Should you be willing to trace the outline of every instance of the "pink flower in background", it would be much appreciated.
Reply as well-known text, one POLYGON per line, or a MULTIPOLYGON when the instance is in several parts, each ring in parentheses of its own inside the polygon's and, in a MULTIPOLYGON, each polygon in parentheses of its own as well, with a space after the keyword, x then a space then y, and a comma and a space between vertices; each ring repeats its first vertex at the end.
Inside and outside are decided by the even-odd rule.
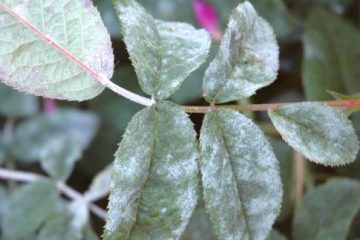
POLYGON ((212 38, 218 41, 221 40, 222 34, 219 25, 219 18, 217 13, 215 9, 212 5, 208 3, 204 0, 194 0, 193 5, 193 7, 195 14, 196 19, 200 26, 205 29, 211 34, 212 38))
POLYGON ((55 100, 51 99, 44 99, 43 102, 43 111, 47 113, 55 111, 57 109, 57 105, 55 100))

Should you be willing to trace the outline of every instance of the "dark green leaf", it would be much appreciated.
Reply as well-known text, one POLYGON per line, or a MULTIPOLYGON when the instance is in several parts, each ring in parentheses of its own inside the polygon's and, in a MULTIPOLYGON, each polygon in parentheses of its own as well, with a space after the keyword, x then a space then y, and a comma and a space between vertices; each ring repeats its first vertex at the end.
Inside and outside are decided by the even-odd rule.
POLYGON ((270 84, 276 79, 279 66, 279 51, 273 31, 271 27, 263 18, 259 17, 252 5, 248 2, 244 2, 237 7, 232 13, 217 56, 210 65, 205 74, 203 86, 204 96, 208 102, 222 103, 242 99, 253 95, 257 90, 270 84))
POLYGON ((118 16, 122 24, 122 30, 125 42, 131 59, 136 71, 141 86, 144 92, 155 97, 157 99, 163 99, 167 98, 175 92, 186 78, 205 61, 209 51, 210 45, 210 38, 208 33, 204 30, 197 30, 185 23, 169 23, 153 19, 140 4, 133 0, 114 0, 118 16))
POLYGON ((216 231, 220 239, 265 239, 269 234, 276 217, 280 211, 282 192, 281 182, 278 164, 270 145, 260 129, 250 120, 236 111, 230 110, 218 110, 206 114, 200 137, 201 155, 201 168, 205 200, 207 208, 216 231))
POLYGON ((111 240, 128 238, 145 240, 150 239, 178 239, 186 226, 196 205, 198 180, 198 169, 196 160, 198 156, 196 135, 191 122, 186 115, 177 105, 167 102, 161 102, 154 106, 143 110, 134 117, 129 125, 117 152, 112 177, 112 187, 109 206, 109 217, 106 224, 105 239, 111 240))
POLYGON ((345 240, 352 220, 360 207, 360 184, 356 181, 344 179, 338 179, 336 180, 332 180, 308 193, 306 195, 302 203, 295 213, 293 229, 293 234, 294 240, 345 240))
POLYGON ((269 115, 275 126, 282 136, 285 141, 295 149, 303 154, 308 159, 316 163, 334 167, 351 163, 355 161, 359 148, 359 142, 356 134, 351 122, 343 112, 337 109, 318 103, 299 103, 282 107, 274 111, 270 111, 269 115))
POLYGON ((54 183, 47 180, 43 180, 26 185, 10 195, 10 196, 4 209, 4 216, 2 224, 2 229, 3 235, 6 240, 18 240, 33 239, 37 230, 52 213, 54 211, 58 196, 58 192, 54 183))
POLYGON ((287 238, 279 233, 278 231, 274 230, 272 230, 269 237, 268 236, 267 240, 286 240, 287 238))
POLYGON ((26 117, 34 114, 38 112, 38 102, 35 97, 23 94, 12 89, 1 83, 0 84, 0 114, 10 118, 26 117))
POLYGON ((360 42, 360 33, 354 26, 337 16, 317 7, 312 13, 306 25, 304 40, 305 53, 303 63, 303 78, 305 90, 308 99, 313 100, 325 100, 330 98, 330 95, 325 91, 329 90, 339 92, 352 94, 360 91, 360 68, 356 67, 360 56, 360 45, 356 43, 360 42))
POLYGON ((73 143, 76 142, 75 146, 82 152, 89 144, 97 131, 98 121, 97 117, 92 113, 71 109, 63 109, 50 113, 39 115, 20 124, 15 131, 15 136, 13 148, 13 154, 20 160, 31 163, 40 160, 43 147, 48 143, 49 139, 61 138, 65 138, 73 143))

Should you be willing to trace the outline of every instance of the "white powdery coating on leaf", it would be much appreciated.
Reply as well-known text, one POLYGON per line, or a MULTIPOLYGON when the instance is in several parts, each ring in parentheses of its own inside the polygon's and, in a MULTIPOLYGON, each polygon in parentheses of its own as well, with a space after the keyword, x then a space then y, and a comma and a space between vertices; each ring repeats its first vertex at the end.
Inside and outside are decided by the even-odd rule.
POLYGON ((214 101, 218 103, 223 103, 251 96, 259 89, 270 84, 276 79, 279 66, 279 50, 274 33, 271 27, 265 20, 258 16, 252 5, 248 2, 244 2, 238 6, 232 14, 222 41, 218 55, 210 65, 205 74, 203 87, 205 95, 208 101, 214 101))
POLYGON ((155 106, 148 108, 137 114, 129 124, 116 156, 112 178, 112 189, 109 204, 109 217, 106 227, 105 239, 115 239, 123 237, 134 239, 178 239, 186 226, 196 205, 197 200, 198 174, 198 168, 196 160, 198 156, 196 141, 196 135, 191 122, 181 108, 174 104, 166 102, 160 102, 155 106))
POLYGON ((356 158, 359 148, 359 142, 351 123, 342 111, 319 103, 301 103, 290 105, 269 113, 270 116, 276 128, 282 135, 285 141, 289 143, 294 148, 303 154, 308 159, 317 163, 329 166, 337 166, 347 164, 353 162, 356 158))
POLYGON ((207 114, 201 133, 200 139, 202 158, 201 167, 206 205, 219 236, 224 239, 265 239, 269 233, 271 228, 280 209, 282 194, 282 188, 277 161, 269 144, 261 131, 251 120, 232 110, 219 110, 207 114))
MULTIPOLYGON (((104 88, 98 81, 81 67, 69 59, 9 14, 0 9, 0 27, 2 34, 0 42, 0 77, 4 83, 18 90, 34 95, 59 99, 76 100, 80 101, 90 99, 101 93, 104 88)), ((94 70, 97 74, 111 78, 114 67, 114 58, 110 38, 98 12, 91 2, 84 3, 78 0, 57 1, 53 0, 35 1, 14 1, 6 0, 6 4, 11 9, 50 39, 86 65, 94 70)))
POLYGON ((209 34, 203 30, 197 30, 188 24, 175 22, 169 23, 153 19, 142 6, 133 0, 117 0, 115 6, 119 13, 119 17, 122 24, 124 39, 132 62, 134 66, 143 91, 159 100, 166 99, 178 89, 186 78, 205 61, 209 51, 211 40, 209 34))

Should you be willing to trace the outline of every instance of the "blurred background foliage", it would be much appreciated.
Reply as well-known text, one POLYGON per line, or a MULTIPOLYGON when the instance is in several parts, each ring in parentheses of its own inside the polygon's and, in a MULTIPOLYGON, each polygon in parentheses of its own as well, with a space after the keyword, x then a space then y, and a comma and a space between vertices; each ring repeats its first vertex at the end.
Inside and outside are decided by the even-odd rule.
MULTIPOLYGON (((0 164, 6 168, 24 170, 48 175, 54 178, 65 180, 76 189, 83 193, 88 187, 93 177, 112 162, 114 153, 125 129, 131 118, 141 107, 106 90, 98 97, 90 101, 81 103, 69 102, 57 102, 57 109, 44 113, 43 99, 27 96, 12 90, 0 83, 0 121, 2 128, 2 136, 0 140, 0 164), (53 144, 63 147, 50 162, 46 151, 54 153, 53 144), (62 166, 58 165, 57 159, 62 159, 62 166), (55 172, 51 169, 62 169, 55 172), (42 157, 47 160, 45 165, 42 157)), ((249 102, 258 103, 329 100, 334 98, 327 90, 347 95, 360 93, 360 1, 356 0, 250 0, 260 14, 273 26, 280 46, 281 66, 278 79, 273 85, 258 92, 249 102)), ((296 176, 293 151, 280 138, 270 123, 266 113, 249 113, 262 127, 270 139, 280 163, 284 192, 284 198, 282 210, 275 227, 278 231, 272 232, 270 239, 293 239, 301 239, 296 232, 292 233, 293 220, 297 207, 303 207, 295 192, 296 176)), ((111 35, 116 59, 116 70, 112 80, 118 85, 142 95, 121 36, 121 29, 110 0, 94 0, 111 35)), ((360 160, 358 159, 353 165, 333 169, 317 166, 308 162, 304 166, 304 184, 307 194, 304 201, 314 198, 330 208, 341 208, 341 201, 335 207, 324 192, 332 190, 337 194, 342 194, 341 189, 336 188, 336 182, 322 188, 315 195, 311 192, 330 179, 342 177, 360 179, 360 160)), ((194 15, 192 0, 139 0, 157 19, 187 22, 199 26, 194 15)), ((191 105, 204 105, 201 88, 203 74, 208 64, 204 64, 200 69, 194 72, 172 98, 175 103, 191 105)), ((208 239, 216 239, 201 200, 199 206, 183 238, 191 240, 208 239)), ((0 216, 6 216, 5 202, 12 198, 12 203, 32 189, 24 189, 17 191, 18 185, 11 182, 0 184, 0 216)), ((232 9, 239 4, 242 0, 207 0, 217 10, 221 24, 221 32, 225 29, 228 17, 232 9)), ((54 226, 69 222, 67 214, 61 214, 62 204, 53 207, 58 214, 48 220, 41 233, 44 240, 54 226)), ((348 239, 360 238, 360 215, 348 216, 345 223, 353 225, 349 230, 348 239)), ((93 216, 91 223, 100 237, 104 222, 93 216)), ((355 129, 360 137, 360 113, 355 112, 351 116, 355 129)), ((82 239, 98 239, 87 222, 82 239)), ((195 114, 191 116, 197 129, 201 126, 202 116, 195 114)), ((57 195, 48 188, 49 183, 43 182, 41 188, 44 194, 57 195)), ((209 62, 216 52, 219 43, 214 40, 209 58, 209 62)), ((105 197, 96 203, 105 208, 107 204, 105 197)), ((26 214, 26 208, 17 210, 17 214, 26 214)), ((358 210, 360 206, 360 201, 354 208, 358 210)), ((63 233, 66 229, 56 229, 63 233)), ((347 98, 336 93, 337 97, 347 98)), ((52 204, 44 202, 46 206, 52 204)))

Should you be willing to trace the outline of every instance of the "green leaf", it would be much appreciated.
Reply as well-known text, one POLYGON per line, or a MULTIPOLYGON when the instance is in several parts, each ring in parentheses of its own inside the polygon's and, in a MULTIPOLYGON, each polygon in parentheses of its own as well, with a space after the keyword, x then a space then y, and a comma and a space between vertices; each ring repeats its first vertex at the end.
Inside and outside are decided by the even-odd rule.
POLYGON ((208 102, 222 103, 242 99, 253 95, 257 90, 270 84, 276 79, 279 66, 279 51, 273 31, 270 25, 263 19, 259 17, 252 5, 248 2, 244 2, 237 7, 233 12, 231 16, 221 44, 219 52, 205 73, 203 86, 204 96, 208 102))
POLYGON ((78 235, 77 237, 77 232, 71 225, 71 216, 70 218, 68 214, 65 213, 61 214, 61 213, 53 216, 46 221, 46 223, 39 233, 37 237, 37 240, 79 240, 78 235))
POLYGON ((51 2, 34 1, 30 2, 23 0, 16 1, 10 0, 2 1, 15 14, 34 27, 46 38, 51 40, 45 41, 14 17, 1 8, 0 13, 0 30, 2 34, 0 42, 0 80, 6 84, 18 90, 34 95, 52 98, 82 101, 93 98, 102 92, 104 88, 98 81, 77 64, 53 47, 55 43, 89 67, 100 76, 111 78, 114 67, 114 58, 110 38, 97 10, 90 1, 75 0, 51 2))
POLYGON ((40 160, 44 147, 49 141, 49 139, 54 139, 51 141, 58 141, 54 138, 65 138, 72 143, 76 142, 73 146, 82 151, 88 146, 97 131, 98 121, 97 117, 92 113, 71 109, 63 109, 50 113, 38 115, 35 117, 19 124, 15 132, 15 137, 12 152, 19 160, 30 163, 40 160))
POLYGON ((305 51, 303 63, 303 81, 306 95, 309 100, 326 100, 330 98, 326 90, 346 93, 350 94, 360 92, 360 69, 357 65, 360 54, 360 46, 356 43, 360 42, 360 33, 354 26, 337 16, 317 7, 312 13, 306 25, 306 29, 304 39, 304 43, 305 51))
POLYGON ((35 235, 36 232, 44 222, 52 213, 55 209, 56 204, 58 197, 58 193, 55 184, 47 180, 42 180, 27 185, 19 189, 10 196, 4 209, 4 216, 2 224, 2 230, 4 238, 8 240, 17 240, 32 239, 35 235))
POLYGON ((39 108, 37 99, 35 97, 26 95, 16 91, 6 86, 0 82, 0 114, 10 118, 14 118, 25 117, 32 115, 38 112, 39 108))
POLYGON ((200 207, 195 210, 186 229, 186 230, 181 238, 183 240, 198 240, 202 239, 211 240, 217 240, 217 238, 214 232, 213 231, 212 225, 210 221, 209 216, 204 207, 200 207))
MULTIPOLYGON (((7 195, 8 195, 7 191, 4 187, 0 185, 0 223, 1 225, 3 215, 4 207, 6 203, 7 199, 7 195)), ((0 234, 1 236, 1 231, 0 234)))
POLYGON ((185 228, 196 205, 198 184, 198 168, 196 160, 198 156, 196 134, 188 117, 177 105, 169 102, 161 102, 156 105, 145 109, 135 115, 128 127, 116 155, 112 179, 112 188, 109 203, 109 217, 106 224, 105 239, 109 240, 122 239, 139 239, 143 240, 150 239, 178 239, 185 228))
POLYGON ((111 178, 112 169, 112 165, 110 165, 96 175, 91 184, 88 190, 85 192, 84 197, 86 199, 90 202, 96 201, 104 197, 109 194, 110 190, 111 178))
POLYGON ((277 231, 276 230, 272 230, 269 237, 268 236, 267 240, 285 240, 288 239, 277 231))
POLYGON ((155 97, 157 99, 163 99, 167 98, 175 92, 186 78, 205 61, 209 51, 211 41, 208 33, 204 30, 197 30, 190 25, 183 23, 170 23, 153 19, 140 4, 133 0, 114 0, 116 10, 122 25, 122 30, 125 42, 131 59, 136 71, 141 86, 144 92, 155 97))
POLYGON ((274 111, 270 111, 269 115, 273 123, 282 136, 285 141, 295 149, 303 154, 308 159, 316 163, 334 167, 351 163, 355 160, 359 149, 359 142, 351 122, 343 112, 337 109, 318 103, 302 103, 298 104, 293 104, 282 107, 274 111))
POLYGON ((218 236, 222 239, 265 239, 270 232, 273 223, 280 210, 282 195, 282 189, 278 163, 270 145, 260 129, 250 120, 236 111, 223 109, 207 113, 200 133, 201 159, 201 169, 205 203, 218 236))
POLYGON ((120 29, 120 25, 117 18, 115 10, 111 1, 107 0, 93 0, 94 4, 98 9, 100 13, 104 23, 110 34, 113 39, 119 39, 121 38, 120 29))
POLYGON ((295 213, 293 229, 293 236, 294 240, 322 240, 324 239, 345 240, 352 220, 356 214, 360 207, 360 185, 358 181, 343 179, 339 179, 335 180, 332 180, 308 193, 305 196, 302 203, 295 213))
MULTIPOLYGON (((358 93, 350 95, 346 95, 342 94, 332 91, 328 91, 328 93, 338 100, 343 101, 360 101, 360 93, 358 93)), ((360 106, 350 106, 346 108, 346 112, 350 115, 355 112, 360 111, 360 106)))
POLYGON ((40 159, 41 167, 53 178, 59 180, 65 181, 70 175, 74 167, 75 162, 81 157, 81 149, 79 148, 78 143, 73 139, 65 136, 61 136, 61 137, 49 139, 42 147, 40 150, 40 159))

